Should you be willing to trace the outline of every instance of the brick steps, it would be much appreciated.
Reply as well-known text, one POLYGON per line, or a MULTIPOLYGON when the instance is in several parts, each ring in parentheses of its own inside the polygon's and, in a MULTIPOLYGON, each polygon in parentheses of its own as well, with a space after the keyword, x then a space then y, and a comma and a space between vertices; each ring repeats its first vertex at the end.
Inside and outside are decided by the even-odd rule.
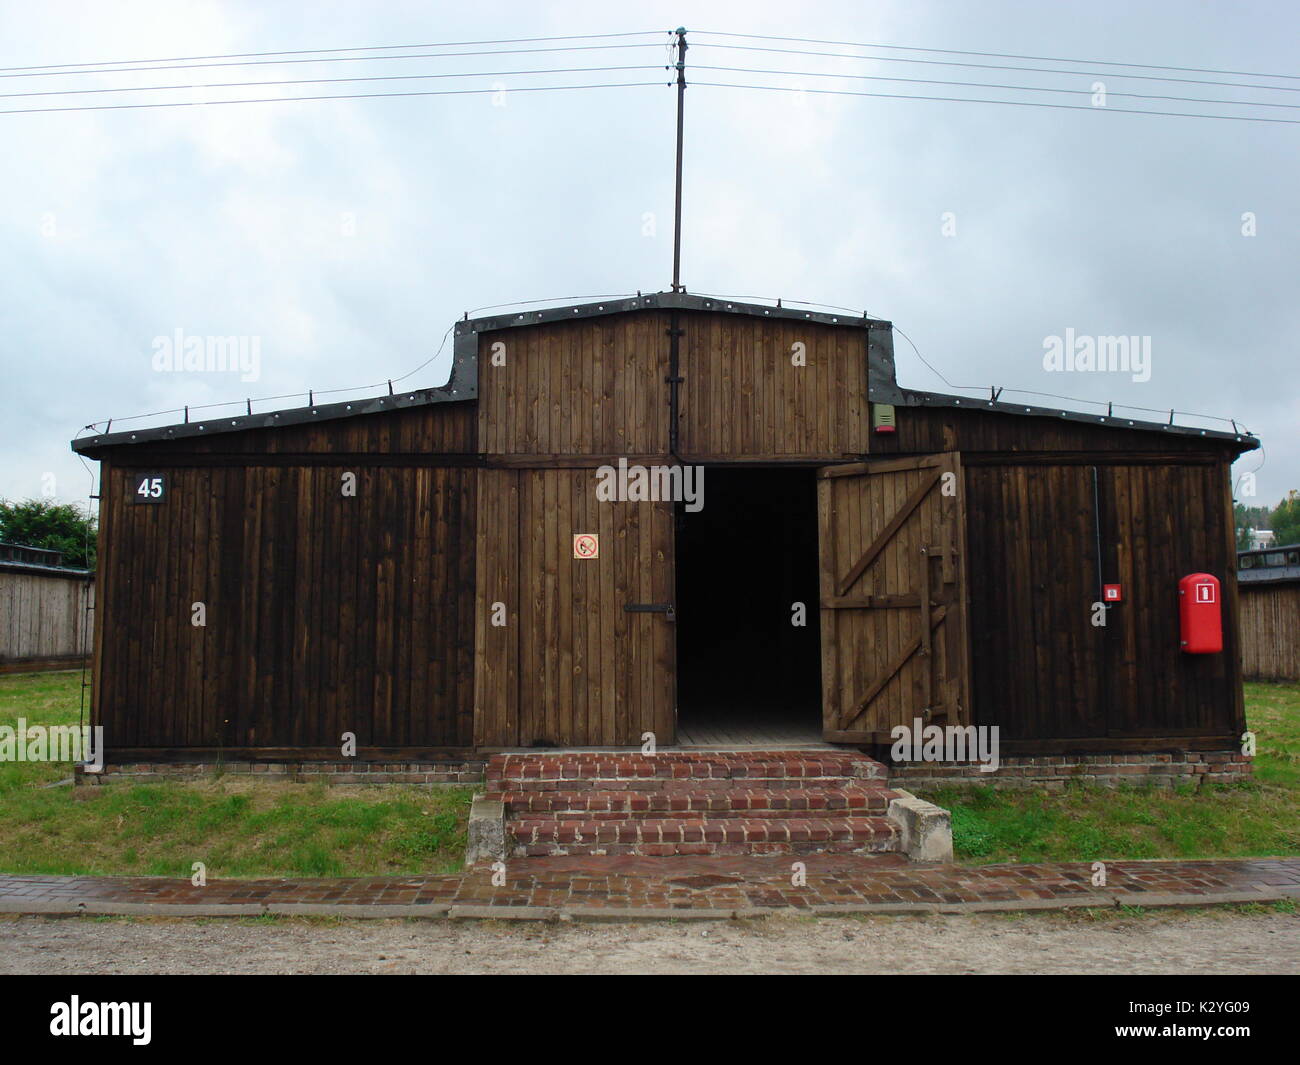
POLYGON ((670 752, 651 756, 639 755, 588 753, 495 755, 489 762, 487 778, 489 790, 499 790, 498 785, 514 781, 622 781, 644 779, 799 779, 818 778, 885 779, 887 774, 883 766, 874 760, 854 754, 794 752, 764 752, 756 753, 670 752))
POLYGON ((596 854, 685 855, 728 854, 801 854, 825 852, 863 852, 892 850, 897 836, 896 827, 884 817, 713 819, 652 818, 619 822, 583 820, 515 819, 507 825, 515 856, 528 856, 596 854))
POLYGON ((488 793, 486 798, 504 802, 515 816, 570 820, 643 819, 678 815, 716 818, 757 817, 770 818, 817 817, 836 810, 855 815, 883 815, 895 793, 884 788, 836 787, 810 788, 696 788, 689 782, 668 781, 658 790, 511 791, 488 793))
POLYGON ((884 816, 895 793, 888 788, 887 771, 879 762, 852 752, 765 751, 761 752, 669 752, 653 755, 589 752, 494 755, 487 766, 487 798, 504 804, 507 853, 516 857, 564 855, 641 855, 646 856, 847 853, 871 853, 898 850, 898 827, 884 816))

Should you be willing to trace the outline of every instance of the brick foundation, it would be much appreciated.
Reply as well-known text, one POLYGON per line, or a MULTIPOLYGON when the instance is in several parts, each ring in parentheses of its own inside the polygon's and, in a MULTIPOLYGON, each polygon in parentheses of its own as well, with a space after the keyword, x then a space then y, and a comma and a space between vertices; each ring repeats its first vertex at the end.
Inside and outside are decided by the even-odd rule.
POLYGON ((330 786, 364 784, 406 784, 423 785, 480 783, 484 780, 485 761, 463 761, 404 763, 341 761, 264 762, 228 761, 193 763, 129 763, 105 765, 100 773, 88 773, 77 767, 75 776, 77 785, 106 785, 112 783, 152 783, 174 780, 196 780, 222 775, 234 777, 255 777, 303 783, 322 783, 330 786))
POLYGON ((980 772, 978 764, 946 762, 914 763, 887 763, 891 784, 913 788, 978 785, 987 785, 997 788, 1040 788, 1052 791, 1062 791, 1070 781, 1101 786, 1131 785, 1165 787, 1200 781, 1228 783, 1251 778, 1254 760, 1236 751, 1224 751, 1044 756, 1012 756, 1002 758, 998 771, 991 773, 980 772))

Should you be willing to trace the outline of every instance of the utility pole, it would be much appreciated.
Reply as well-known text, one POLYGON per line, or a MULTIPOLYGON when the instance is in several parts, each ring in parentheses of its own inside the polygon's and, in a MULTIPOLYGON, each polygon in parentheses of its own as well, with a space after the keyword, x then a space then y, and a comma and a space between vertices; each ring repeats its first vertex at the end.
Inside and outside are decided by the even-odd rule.
POLYGON ((684 118, 684 99, 687 82, 685 77, 686 31, 685 27, 679 27, 676 31, 677 110, 676 149, 674 251, 672 289, 675 293, 683 290, 680 280, 682 201, 683 140, 684 118))

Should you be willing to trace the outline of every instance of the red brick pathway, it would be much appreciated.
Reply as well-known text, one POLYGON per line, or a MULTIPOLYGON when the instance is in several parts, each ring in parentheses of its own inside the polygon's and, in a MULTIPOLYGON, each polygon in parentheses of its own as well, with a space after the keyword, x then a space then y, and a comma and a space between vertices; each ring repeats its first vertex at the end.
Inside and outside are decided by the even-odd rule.
POLYGON ((421 916, 539 918, 730 917, 792 911, 823 914, 866 912, 950 912, 1131 905, 1167 906, 1300 898, 1300 859, 1107 862, 1107 885, 1094 888, 1090 863, 1051 863, 983 866, 921 865, 896 855, 827 855, 651 858, 582 856, 510 860, 503 886, 493 886, 491 869, 483 865, 455 875, 301 880, 211 880, 205 888, 192 887, 187 879, 0 875, 0 913, 129 913, 238 916, 268 913, 308 913, 371 917, 421 916), (796 859, 806 865, 806 885, 793 886, 790 868, 796 859))

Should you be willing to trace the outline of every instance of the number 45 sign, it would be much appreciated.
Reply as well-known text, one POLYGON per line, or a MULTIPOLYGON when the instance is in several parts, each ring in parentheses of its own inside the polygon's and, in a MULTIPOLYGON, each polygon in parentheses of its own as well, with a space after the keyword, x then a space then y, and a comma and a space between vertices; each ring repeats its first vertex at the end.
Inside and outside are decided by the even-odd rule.
POLYGON ((133 476, 133 498, 136 503, 159 503, 164 501, 166 497, 167 485, 166 475, 157 473, 142 473, 133 476))

